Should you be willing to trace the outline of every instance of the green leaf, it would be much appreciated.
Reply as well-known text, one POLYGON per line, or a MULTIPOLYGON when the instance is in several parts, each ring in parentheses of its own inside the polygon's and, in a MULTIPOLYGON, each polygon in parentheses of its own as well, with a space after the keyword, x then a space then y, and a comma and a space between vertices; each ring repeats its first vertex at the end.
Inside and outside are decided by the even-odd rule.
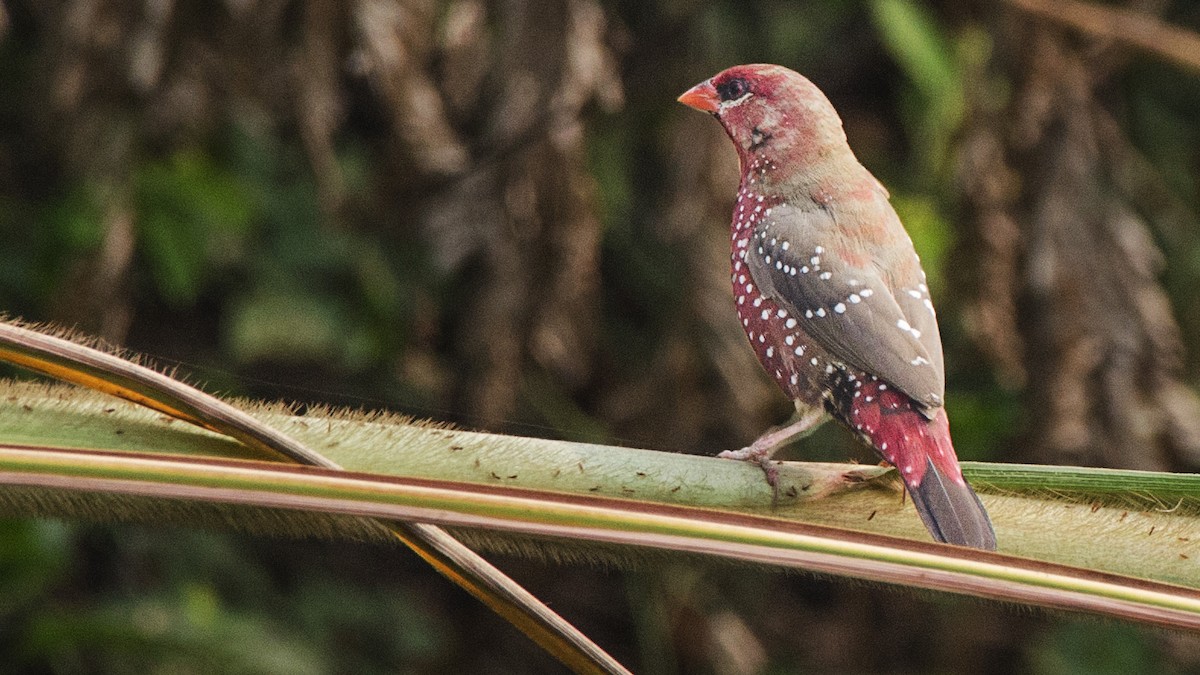
MULTIPOLYGON (((542 449, 560 451, 543 458, 543 479, 553 481, 569 470, 590 476, 593 487, 581 493, 567 494, 513 487, 520 475, 496 475, 486 484, 324 470, 282 464, 104 452, 12 445, 0 439, 0 504, 5 510, 46 515, 87 515, 217 524, 280 534, 321 533, 326 536, 362 535, 365 529, 351 526, 356 517, 411 520, 492 532, 483 541, 507 541, 507 550, 525 550, 548 537, 571 543, 578 556, 580 542, 651 549, 663 553, 690 553, 1061 608, 1071 608, 1170 626, 1200 628, 1200 596, 1195 563, 1179 560, 1177 581, 1189 583, 1193 589, 1090 571, 1042 561, 708 508, 700 509, 654 500, 599 496, 597 489, 615 485, 592 472, 590 463, 602 464, 600 453, 622 450, 544 440, 542 449), (589 457, 563 467, 563 450, 589 457)), ((1147 561, 1158 558, 1161 546, 1177 546, 1178 533, 1195 532, 1200 475, 1172 477, 1192 502, 1163 512, 1117 516, 1106 507, 994 493, 983 498, 995 517, 1002 546, 1020 546, 1038 538, 1058 542, 1057 551, 1075 549, 1095 560, 1120 554, 1114 545, 1111 519, 1129 521, 1131 540, 1120 541, 1146 577, 1160 576, 1147 561), (1037 527, 1024 520, 1027 532, 1004 526, 1018 513, 1035 514, 1050 526, 1037 527), (1140 519, 1149 518, 1162 533, 1157 539, 1139 529, 1140 519)), ((383 447, 428 457, 432 446, 441 446, 441 453, 497 460, 522 439, 406 425, 394 420, 343 420, 295 417, 295 424, 348 443, 369 441, 378 455, 383 447)), ((847 495, 869 500, 878 512, 889 505, 901 512, 894 494, 867 480, 860 489, 835 491, 834 496, 802 500, 816 504, 833 501, 837 508, 856 508, 847 495)), ((756 468, 726 461, 646 452, 705 465, 709 475, 756 468)), ((1150 473, 1144 482, 1137 472, 1110 472, 1105 480, 1151 487, 1164 476, 1150 473)), ((162 435, 179 443, 199 432, 176 426, 162 435)), ((55 403, 38 403, 28 415, 62 400, 64 392, 52 391, 55 403)), ((663 479, 662 473, 630 472, 652 481, 663 479)), ((515 468, 507 469, 535 475, 535 467, 515 468)), ((107 424, 115 412, 94 417, 107 424)), ((0 423, 0 437, 12 426, 0 423)), ((1009 467, 989 467, 995 474, 1009 467)))
POLYGON ((201 291, 214 263, 240 258, 239 237, 248 229, 253 212, 250 202, 232 175, 225 173, 207 156, 197 151, 179 151, 164 162, 143 164, 135 178, 135 202, 140 244, 159 290, 165 299, 177 305, 192 303, 201 291))
POLYGON ((298 291, 281 290, 274 292, 258 292, 242 298, 230 309, 225 332, 229 351, 241 362, 251 362, 285 355, 288 360, 320 362, 336 351, 344 338, 340 328, 346 323, 337 307, 329 298, 298 291))
POLYGON ((876 26, 886 46, 909 79, 913 81, 926 99, 932 100, 954 93, 958 88, 959 78, 952 51, 936 23, 925 8, 909 0, 873 0, 871 6, 876 26))
MULTIPOLYGON (((930 543, 890 468, 788 463, 780 467, 778 494, 773 494, 756 466, 713 458, 450 430, 383 415, 341 415, 318 411, 300 418, 279 407, 236 408, 110 355, 63 351, 80 346, 3 323, 0 357, 46 372, 99 386, 162 412, 111 402, 95 393, 0 381, 0 509, 26 514, 147 520, 240 528, 279 535, 312 535, 403 540, 446 573, 455 554, 437 553, 437 541, 451 540, 437 525, 455 527, 481 545, 551 556, 637 559, 640 551, 697 554, 1105 615, 1200 630, 1200 571, 1194 561, 1200 541, 1200 475, 993 464, 963 466, 993 517, 1003 554, 930 543), (243 439, 245 446, 180 423, 180 418, 243 439), (311 466, 261 461, 263 451, 278 452, 311 466), (389 532, 378 525, 385 521, 404 521, 389 532)), ((524 630, 531 628, 503 602, 491 605, 524 630)), ((542 644, 562 658, 567 642, 554 637, 542 644)), ((575 665, 602 663, 581 655, 575 665)))
MULTIPOLYGON (((340 466, 297 440, 263 424, 229 404, 150 369, 90 347, 7 322, 0 322, 0 359, 66 381, 80 384, 135 402, 144 410, 167 415, 166 424, 182 421, 242 441, 238 449, 279 456, 304 466, 340 472, 340 466)), ((391 541, 400 541, 443 575, 518 628, 565 665, 577 671, 591 673, 628 673, 626 669, 579 631, 510 578, 446 532, 419 519, 415 522, 361 522, 359 529, 391 541)), ((137 512, 120 500, 106 500, 102 513, 137 512)), ((20 500, 20 489, 15 491, 7 496, 20 500)), ((116 412, 117 408, 104 408, 104 415, 116 412)), ((124 429, 116 429, 113 435, 124 436, 124 429)), ((167 513, 160 508, 155 511, 161 518, 167 513)))
POLYGON ((914 137, 914 145, 923 168, 933 180, 946 162, 952 136, 961 122, 965 109, 965 95, 956 52, 926 8, 908 0, 873 0, 871 5, 876 27, 883 41, 916 93, 903 102, 906 121, 914 137))

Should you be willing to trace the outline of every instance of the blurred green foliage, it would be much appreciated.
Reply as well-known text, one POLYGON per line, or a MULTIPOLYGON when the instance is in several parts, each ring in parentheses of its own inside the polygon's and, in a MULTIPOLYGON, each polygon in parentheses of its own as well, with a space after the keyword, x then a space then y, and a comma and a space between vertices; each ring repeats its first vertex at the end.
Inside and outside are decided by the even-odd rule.
POLYGON ((138 225, 137 239, 143 258, 149 265, 155 288, 164 301, 173 306, 191 305, 222 271, 243 258, 254 208, 235 175, 216 163, 213 158, 195 149, 177 151, 163 161, 152 161, 138 167, 133 182, 135 194, 133 200, 134 218, 138 225))
POLYGON ((342 576, 319 572, 319 564, 304 571, 287 570, 286 561, 272 559, 271 550, 240 537, 186 530, 162 530, 133 526, 67 526, 48 522, 3 520, 0 525, 6 543, 0 565, 4 587, 0 588, 0 652, 5 654, 3 672, 112 673, 177 672, 276 673, 378 672, 417 671, 445 659, 454 645, 443 618, 429 612, 418 592, 389 586, 384 594, 371 589, 379 584, 356 576, 350 568, 342 576))
POLYGON ((1042 636, 1033 650, 1032 672, 1042 675, 1083 675, 1168 674, 1180 671, 1150 647, 1140 631, 1126 626, 1100 624, 1092 622, 1079 621, 1064 623, 1042 636))

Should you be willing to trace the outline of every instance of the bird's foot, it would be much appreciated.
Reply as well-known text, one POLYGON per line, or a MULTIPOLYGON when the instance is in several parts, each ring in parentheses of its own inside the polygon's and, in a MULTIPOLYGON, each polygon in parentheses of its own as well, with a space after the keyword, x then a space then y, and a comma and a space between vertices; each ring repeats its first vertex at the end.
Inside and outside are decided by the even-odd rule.
POLYGON ((776 447, 756 442, 751 445, 737 450, 724 451, 716 455, 721 458, 744 461, 756 464, 763 470, 767 483, 772 489, 777 500, 778 494, 778 464, 771 459, 776 447))
POLYGON ((788 425, 765 433, 748 446, 741 449, 721 452, 718 457, 755 463, 760 466, 773 493, 773 505, 778 502, 779 492, 779 463, 771 460, 776 451, 785 444, 808 433, 825 419, 825 411, 819 407, 804 406, 797 404, 798 416, 788 425))

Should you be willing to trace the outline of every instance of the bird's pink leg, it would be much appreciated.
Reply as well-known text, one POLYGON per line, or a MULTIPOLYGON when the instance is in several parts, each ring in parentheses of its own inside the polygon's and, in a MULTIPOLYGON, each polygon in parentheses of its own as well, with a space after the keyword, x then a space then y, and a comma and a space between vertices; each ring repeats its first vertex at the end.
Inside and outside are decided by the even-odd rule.
POLYGON ((766 432, 750 445, 740 449, 721 452, 717 457, 757 463, 763 470, 768 483, 773 489, 777 489, 778 469, 770 460, 776 451, 783 446, 809 433, 825 420, 826 414, 822 407, 810 407, 802 408, 798 406, 799 416, 795 421, 783 427, 766 432))

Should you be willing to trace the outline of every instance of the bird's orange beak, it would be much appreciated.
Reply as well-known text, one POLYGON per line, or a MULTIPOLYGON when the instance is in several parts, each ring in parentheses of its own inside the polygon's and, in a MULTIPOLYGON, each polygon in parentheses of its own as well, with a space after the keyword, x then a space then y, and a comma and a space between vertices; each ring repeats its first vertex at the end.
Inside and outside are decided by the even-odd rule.
POLYGON ((710 80, 706 80, 688 90, 677 99, 681 103, 698 110, 714 114, 718 113, 720 100, 718 93, 710 80))

